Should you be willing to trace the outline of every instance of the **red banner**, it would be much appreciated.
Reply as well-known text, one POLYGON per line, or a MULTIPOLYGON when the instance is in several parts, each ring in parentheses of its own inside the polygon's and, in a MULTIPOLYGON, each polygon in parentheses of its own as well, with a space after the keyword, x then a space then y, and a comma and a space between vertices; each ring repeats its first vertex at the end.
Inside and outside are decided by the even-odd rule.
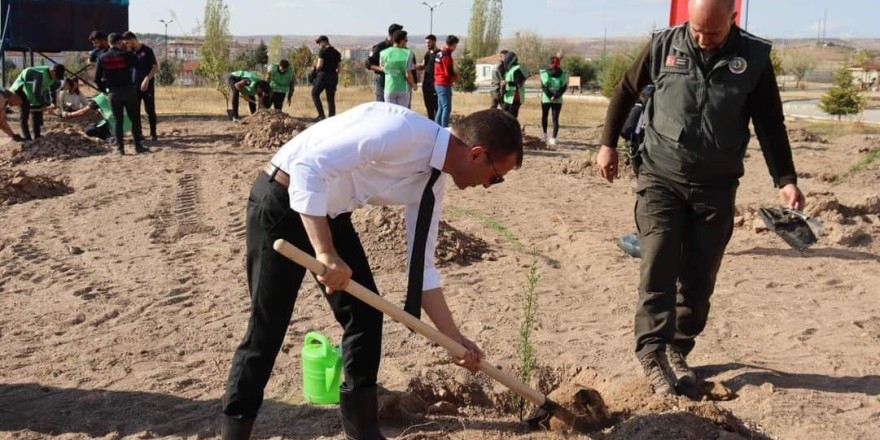
MULTIPOLYGON (((669 21, 669 26, 674 26, 682 23, 688 20, 688 0, 672 0, 671 5, 669 21)), ((736 0, 736 10, 738 13, 736 18, 736 22, 738 26, 741 22, 742 8, 742 0, 736 0)))

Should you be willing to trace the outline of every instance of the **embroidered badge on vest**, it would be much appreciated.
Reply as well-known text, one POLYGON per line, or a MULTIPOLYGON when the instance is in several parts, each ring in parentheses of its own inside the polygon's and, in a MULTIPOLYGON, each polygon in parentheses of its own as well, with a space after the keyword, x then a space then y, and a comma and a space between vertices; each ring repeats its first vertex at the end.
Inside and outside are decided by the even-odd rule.
POLYGON ((746 71, 748 66, 747 62, 744 58, 740 57, 735 57, 730 61, 729 66, 730 71, 735 74, 741 74, 746 71))
POLYGON ((665 66, 672 68, 682 68, 686 69, 689 65, 689 60, 685 57, 679 57, 674 55, 670 55, 666 57, 666 61, 665 66))

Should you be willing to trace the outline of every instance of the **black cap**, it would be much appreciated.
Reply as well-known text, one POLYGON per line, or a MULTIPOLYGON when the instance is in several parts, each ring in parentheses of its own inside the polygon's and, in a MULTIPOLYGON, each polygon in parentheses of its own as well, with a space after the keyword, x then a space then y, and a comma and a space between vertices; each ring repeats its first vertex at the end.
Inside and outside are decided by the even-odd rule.
POLYGON ((323 42, 329 44, 329 40, 327 36, 325 35, 320 35, 314 42, 319 44, 323 42))

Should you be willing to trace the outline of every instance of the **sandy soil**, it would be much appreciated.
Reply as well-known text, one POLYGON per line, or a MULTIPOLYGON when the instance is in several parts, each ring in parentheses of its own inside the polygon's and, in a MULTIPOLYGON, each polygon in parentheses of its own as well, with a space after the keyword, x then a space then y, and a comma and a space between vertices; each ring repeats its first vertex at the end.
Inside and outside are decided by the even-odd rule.
MULTIPOLYGON (((757 144, 752 144, 738 199, 739 222, 720 273, 709 324, 690 359, 700 375, 718 385, 717 402, 651 396, 641 378, 632 350, 632 323, 638 262, 617 249, 616 238, 633 230, 631 178, 610 185, 599 180, 591 163, 597 129, 563 129, 556 149, 529 150, 522 170, 510 174, 506 183, 490 190, 448 191, 441 261, 448 300, 464 332, 482 345, 491 361, 515 372, 522 292, 535 249, 537 254, 539 306, 534 348, 538 368, 531 383, 546 393, 559 387, 588 386, 601 392, 612 418, 607 428, 591 437, 611 439, 872 439, 880 432, 880 195, 878 162, 844 179, 834 179, 870 151, 880 149, 880 137, 854 134, 835 139, 795 143, 794 154, 807 196, 818 193, 809 209, 824 220, 829 234, 805 254, 789 249, 782 240, 762 229, 753 210, 777 201, 757 144)), ((150 155, 115 157, 99 142, 79 154, 20 152, 14 143, 1 144, 0 264, 0 438, 213 438, 219 435, 218 411, 232 352, 244 332, 249 308, 244 275, 244 211, 249 184, 274 151, 241 145, 248 128, 205 116, 162 119, 159 141, 150 155)), ((449 366, 445 352, 390 320, 386 325, 381 380, 384 428, 391 437, 405 439, 559 438, 559 433, 526 433, 502 387, 449 366)), ((254 438, 342 439, 335 406, 315 407, 302 403, 298 354, 306 331, 319 330, 338 342, 340 332, 317 288, 308 281, 299 295, 294 321, 270 382, 254 438)), ((357 215, 385 297, 402 305, 405 288, 401 231, 393 210, 370 209, 357 215)))

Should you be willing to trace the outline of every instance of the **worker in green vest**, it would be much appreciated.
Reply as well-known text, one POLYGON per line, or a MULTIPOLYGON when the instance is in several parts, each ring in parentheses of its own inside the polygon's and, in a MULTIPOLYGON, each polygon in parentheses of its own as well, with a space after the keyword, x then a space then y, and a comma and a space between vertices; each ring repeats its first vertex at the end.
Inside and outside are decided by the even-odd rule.
POLYGON ((238 108, 239 104, 239 97, 243 96, 248 103, 251 115, 256 113, 259 101, 260 108, 268 109, 271 105, 271 88, 268 82, 261 80, 257 74, 249 71, 235 71, 229 75, 228 82, 231 92, 232 109, 229 115, 233 121, 237 121, 239 118, 238 108))
MULTIPOLYGON (((109 140, 111 144, 115 144, 115 138, 113 137, 115 120, 113 115, 108 96, 103 93, 98 93, 89 103, 87 107, 74 111, 62 111, 61 118, 66 119, 81 117, 94 112, 101 116, 101 120, 86 127, 84 132, 87 136, 99 138, 103 140, 109 140)), ((124 116, 123 121, 123 132, 130 132, 131 128, 131 121, 126 112, 123 112, 124 116)))
POLYGON ((504 58, 505 78, 502 84, 504 90, 503 97, 504 104, 503 110, 517 119, 520 106, 525 102, 525 90, 524 86, 526 78, 524 72, 519 64, 517 54, 511 51, 507 53, 504 58))
POLYGON ((560 58, 556 56, 552 56, 550 64, 550 68, 545 70, 540 70, 540 76, 542 88, 542 126, 541 139, 546 140, 548 145, 552 146, 556 145, 559 127, 559 116, 563 101, 563 97, 567 89, 568 83, 568 76, 560 67, 560 58), (552 110, 553 130, 551 137, 547 138, 548 120, 548 115, 552 110))
POLYGON ((284 59, 277 64, 270 65, 265 79, 269 82, 272 92, 272 104, 274 109, 281 110, 286 95, 288 107, 291 105, 292 95, 294 91, 294 72, 288 60, 284 59))
POLYGON ((405 30, 397 30, 392 35, 393 46, 385 49, 380 54, 380 67, 385 74, 384 101, 410 108, 411 91, 415 89, 416 85, 412 72, 414 65, 412 53, 407 47, 408 38, 405 30))
POLYGON ((52 97, 52 85, 63 77, 65 69, 63 65, 57 64, 53 66, 37 66, 24 69, 8 90, 22 98, 20 125, 21 129, 21 134, 24 140, 32 140, 28 120, 32 116, 34 131, 34 138, 40 138, 43 121, 43 110, 51 111, 55 109, 52 97))

